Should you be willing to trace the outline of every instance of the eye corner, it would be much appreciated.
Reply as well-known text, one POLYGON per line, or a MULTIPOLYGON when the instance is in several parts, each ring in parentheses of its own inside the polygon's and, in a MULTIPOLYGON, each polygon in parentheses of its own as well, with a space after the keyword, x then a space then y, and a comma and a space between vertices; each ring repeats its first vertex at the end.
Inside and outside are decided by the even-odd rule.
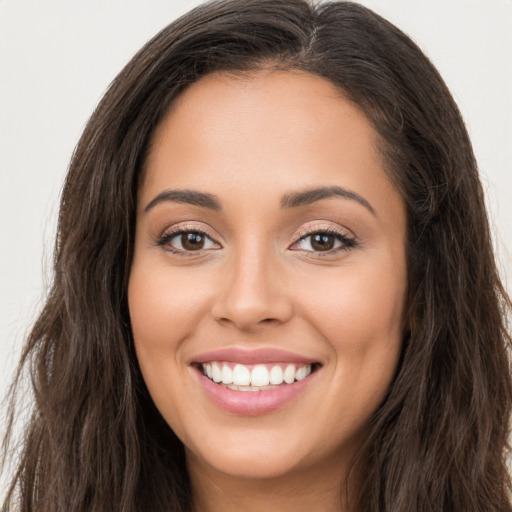
POLYGON ((353 234, 348 230, 323 225, 325 226, 315 226, 304 229, 298 232, 295 237, 295 241, 289 246, 289 250, 298 251, 316 256, 333 256, 356 248, 359 244, 353 234), (303 242, 306 247, 299 247, 303 242))
POLYGON ((217 241, 216 237, 213 236, 203 228, 196 225, 178 225, 166 229, 156 238, 155 245, 167 252, 179 256, 188 257, 199 256, 204 254, 209 251, 221 249, 222 245, 217 241))

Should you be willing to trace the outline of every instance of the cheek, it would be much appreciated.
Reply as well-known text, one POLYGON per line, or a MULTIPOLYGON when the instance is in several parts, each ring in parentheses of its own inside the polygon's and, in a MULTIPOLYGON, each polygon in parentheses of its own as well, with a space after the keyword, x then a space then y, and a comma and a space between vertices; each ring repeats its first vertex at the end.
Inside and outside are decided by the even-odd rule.
POLYGON ((205 302, 205 290, 183 272, 170 272, 167 265, 159 265, 154 262, 142 264, 142 260, 136 260, 132 266, 128 289, 128 300, 134 343, 138 362, 146 385, 155 405, 177 435, 182 439, 186 430, 183 424, 183 416, 177 412, 186 409, 190 399, 183 391, 183 383, 188 378, 187 367, 182 364, 183 351, 187 341, 199 327, 200 319, 206 309, 205 302))
POLYGON ((331 371, 331 402, 339 401, 340 392, 347 405, 344 413, 354 414, 353 425, 370 415, 380 404, 395 374, 403 337, 403 312, 406 290, 405 257, 374 265, 348 266, 336 269, 337 275, 323 276, 318 275, 313 281, 302 281, 301 289, 297 292, 304 298, 302 302, 304 314, 309 322, 322 337, 330 353, 330 361, 335 363, 325 367, 331 371), (311 293, 311 289, 316 289, 317 293, 311 293))
POLYGON ((310 283, 303 281, 299 292, 303 298, 304 313, 312 324, 330 340, 335 347, 339 346, 349 350, 360 351, 377 343, 377 339, 381 339, 379 343, 393 342, 397 336, 401 337, 403 312, 406 288, 405 277, 405 266, 398 263, 399 268, 371 266, 348 267, 337 269, 338 275, 317 276, 310 283), (317 289, 316 293, 311 293, 311 289, 317 289))
POLYGON ((168 268, 152 265, 140 266, 134 264, 130 277, 128 296, 130 315, 134 338, 137 345, 151 346, 155 350, 168 352, 171 346, 176 344, 189 335, 198 327, 198 320, 207 308, 206 303, 208 299, 208 287, 200 285, 203 280, 198 275, 193 281, 186 270, 179 272, 170 272, 168 268))

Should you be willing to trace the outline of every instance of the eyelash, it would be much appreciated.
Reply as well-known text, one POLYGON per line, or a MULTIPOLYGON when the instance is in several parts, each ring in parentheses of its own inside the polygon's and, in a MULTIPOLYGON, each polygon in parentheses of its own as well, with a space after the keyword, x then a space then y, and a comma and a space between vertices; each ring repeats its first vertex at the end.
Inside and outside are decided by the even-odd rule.
POLYGON ((184 257, 197 256, 195 255, 202 254, 206 249, 202 249, 195 251, 185 251, 175 248, 171 245, 169 243, 171 240, 180 235, 187 234, 198 234, 203 236, 213 241, 212 237, 208 235, 206 231, 200 228, 192 227, 182 226, 167 232, 162 235, 157 242, 157 246, 161 246, 167 251, 179 256, 184 257))
MULTIPOLYGON (((290 247, 299 243, 315 235, 330 235, 343 244, 339 247, 325 251, 303 251, 314 254, 321 257, 330 256, 339 252, 344 252, 349 251, 355 248, 359 245, 355 238, 349 236, 340 230, 330 227, 321 227, 303 231, 298 234, 297 239, 290 247)), ((158 240, 156 245, 162 247, 167 251, 179 256, 184 257, 196 256, 210 249, 201 249, 194 251, 189 251, 177 249, 168 243, 176 237, 185 234, 198 234, 204 236, 212 242, 218 245, 206 231, 197 227, 188 227, 180 227, 164 233, 158 240)), ((293 249, 299 251, 302 249, 293 249)))
POLYGON ((292 244, 292 246, 298 244, 298 243, 316 235, 327 235, 332 236, 341 243, 340 247, 335 248, 325 251, 305 251, 308 252, 313 252, 316 257, 324 257, 331 256, 339 252, 347 252, 357 247, 358 243, 355 238, 348 235, 344 232, 335 228, 325 226, 327 227, 317 227, 313 229, 307 229, 299 233, 297 241, 292 244))

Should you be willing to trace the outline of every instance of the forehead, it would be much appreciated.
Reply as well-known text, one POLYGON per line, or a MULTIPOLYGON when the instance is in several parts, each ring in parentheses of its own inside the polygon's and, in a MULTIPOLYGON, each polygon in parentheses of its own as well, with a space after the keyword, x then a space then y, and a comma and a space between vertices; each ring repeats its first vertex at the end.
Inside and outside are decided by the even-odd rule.
POLYGON ((366 116, 356 105, 348 101, 334 84, 325 78, 298 70, 261 70, 240 74, 217 72, 207 75, 184 90, 172 104, 164 120, 157 129, 153 137, 153 147, 158 145, 165 139, 179 139, 183 143, 186 137, 192 135, 196 142, 218 144, 226 141, 239 141, 245 137, 245 142, 256 146, 263 141, 271 146, 283 143, 288 138, 301 138, 303 142, 315 143, 318 138, 338 139, 345 134, 340 133, 340 121, 350 130, 353 139, 357 134, 372 140, 377 136, 366 116))
POLYGON ((343 185, 351 189, 362 189, 370 195, 378 195, 385 200, 396 200, 396 194, 383 168, 383 159, 377 148, 378 135, 365 114, 355 105, 344 97, 339 89, 327 79, 297 70, 281 71, 260 71, 239 75, 228 73, 212 73, 190 86, 178 97, 154 134, 146 165, 146 175, 141 192, 147 199, 167 187, 207 189, 212 193, 235 188, 241 193, 246 189, 249 195, 261 189, 261 182, 273 183, 273 187, 265 192, 269 198, 274 190, 324 185, 343 185))

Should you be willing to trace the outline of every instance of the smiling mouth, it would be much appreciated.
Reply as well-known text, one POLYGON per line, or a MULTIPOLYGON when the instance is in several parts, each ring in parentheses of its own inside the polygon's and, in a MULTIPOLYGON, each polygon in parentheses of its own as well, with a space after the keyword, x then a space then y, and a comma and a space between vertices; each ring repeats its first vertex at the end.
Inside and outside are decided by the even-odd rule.
POLYGON ((320 363, 307 364, 299 363, 295 364, 291 363, 244 364, 224 361, 209 361, 198 364, 198 368, 201 373, 211 381, 225 388, 238 391, 256 392, 286 387, 304 379, 320 367, 320 363))

